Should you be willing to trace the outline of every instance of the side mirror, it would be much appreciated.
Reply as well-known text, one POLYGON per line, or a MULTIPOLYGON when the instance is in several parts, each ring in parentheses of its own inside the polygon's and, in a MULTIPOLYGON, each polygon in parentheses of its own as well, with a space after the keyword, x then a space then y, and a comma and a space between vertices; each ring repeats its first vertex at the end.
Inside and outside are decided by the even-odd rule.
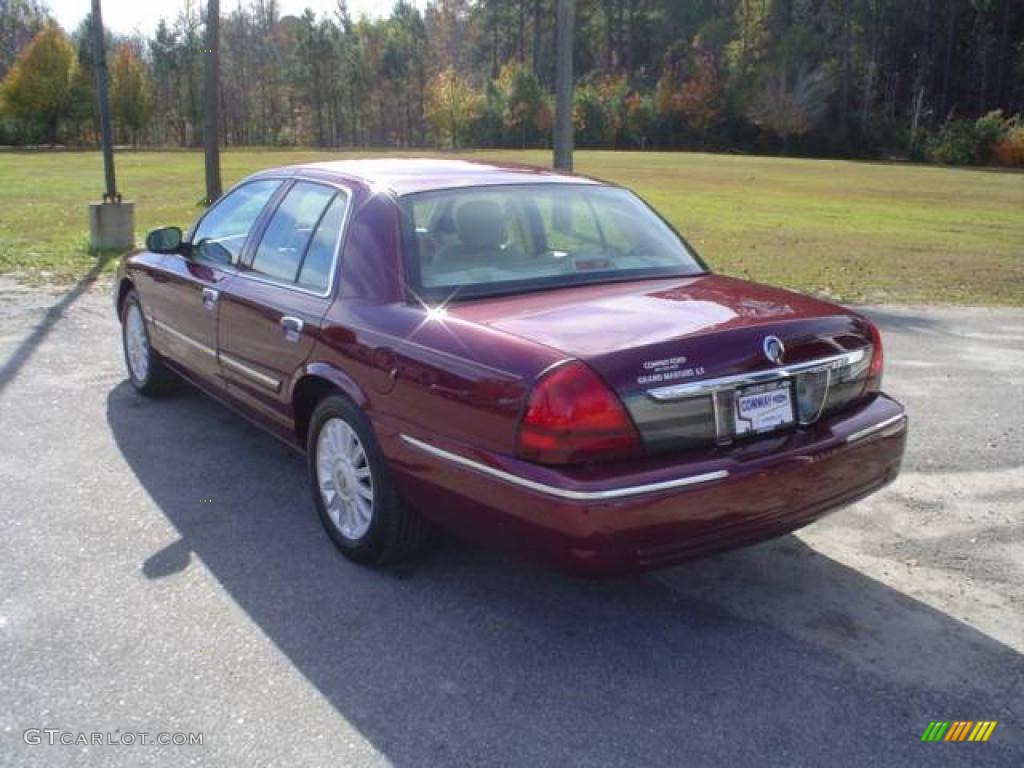
POLYGON ((233 260, 231 252, 220 243, 212 239, 204 238, 194 245, 191 252, 193 256, 207 262, 212 262, 216 264, 231 265, 233 260))
POLYGON ((178 227, 170 226, 156 229, 149 232, 146 238, 146 249, 154 253, 163 254, 169 254, 180 253, 183 240, 183 235, 182 230, 178 227))

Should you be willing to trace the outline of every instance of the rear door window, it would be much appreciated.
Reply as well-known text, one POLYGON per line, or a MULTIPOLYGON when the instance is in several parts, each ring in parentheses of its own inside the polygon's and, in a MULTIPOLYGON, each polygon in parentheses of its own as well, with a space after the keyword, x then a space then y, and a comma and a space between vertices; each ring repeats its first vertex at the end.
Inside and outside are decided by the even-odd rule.
POLYGON ((329 286, 331 268, 338 248, 341 231, 347 208, 347 197, 339 192, 329 204, 316 228, 301 265, 297 281, 300 286, 321 293, 326 292, 329 286))
POLYGON ((253 271, 279 281, 293 283, 297 281, 303 259, 312 240, 317 226, 337 192, 334 188, 307 182, 297 182, 287 193, 268 223, 254 257, 251 267, 253 271))

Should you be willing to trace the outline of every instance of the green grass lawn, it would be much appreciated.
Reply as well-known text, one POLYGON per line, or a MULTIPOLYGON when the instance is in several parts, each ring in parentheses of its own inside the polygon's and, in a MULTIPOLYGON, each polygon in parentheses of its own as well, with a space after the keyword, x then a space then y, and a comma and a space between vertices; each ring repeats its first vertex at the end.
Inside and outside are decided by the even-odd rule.
MULTIPOLYGON (((575 156, 578 171, 632 187, 667 217, 693 244, 714 270, 850 301, 1024 305, 1024 174, 910 165, 695 154, 580 151, 575 156)), ((16 273, 30 280, 67 281, 86 273, 96 261, 87 246, 86 202, 98 198, 103 184, 100 153, 0 153, 0 272, 16 273)), ((116 157, 119 187, 136 205, 136 228, 139 241, 147 230, 161 224, 188 225, 200 211, 195 202, 204 195, 201 152, 123 152, 116 157)), ((253 170, 288 163, 355 156, 338 152, 237 150, 223 154, 224 183, 231 184, 253 170)), ((550 152, 480 151, 469 156, 547 165, 550 152)))

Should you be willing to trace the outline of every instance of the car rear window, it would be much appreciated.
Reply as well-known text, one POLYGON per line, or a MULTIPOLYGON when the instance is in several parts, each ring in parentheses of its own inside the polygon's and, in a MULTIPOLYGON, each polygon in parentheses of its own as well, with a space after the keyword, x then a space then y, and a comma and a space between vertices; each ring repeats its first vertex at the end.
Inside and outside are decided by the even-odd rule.
POLYGON ((694 275, 706 270, 677 234, 635 195, 621 188, 578 184, 533 184, 465 188, 412 194, 400 198, 408 282, 422 298, 437 299, 524 292, 545 288, 652 277, 694 275))

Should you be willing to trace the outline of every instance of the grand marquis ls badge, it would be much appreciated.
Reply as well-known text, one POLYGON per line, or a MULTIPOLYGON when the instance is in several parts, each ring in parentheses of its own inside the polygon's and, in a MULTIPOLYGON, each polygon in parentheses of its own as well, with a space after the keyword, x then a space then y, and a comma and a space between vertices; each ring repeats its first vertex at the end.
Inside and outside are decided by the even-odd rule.
POLYGON ((784 345, 778 337, 774 336, 766 336, 763 342, 763 351, 768 360, 777 365, 782 364, 785 351, 784 345))

